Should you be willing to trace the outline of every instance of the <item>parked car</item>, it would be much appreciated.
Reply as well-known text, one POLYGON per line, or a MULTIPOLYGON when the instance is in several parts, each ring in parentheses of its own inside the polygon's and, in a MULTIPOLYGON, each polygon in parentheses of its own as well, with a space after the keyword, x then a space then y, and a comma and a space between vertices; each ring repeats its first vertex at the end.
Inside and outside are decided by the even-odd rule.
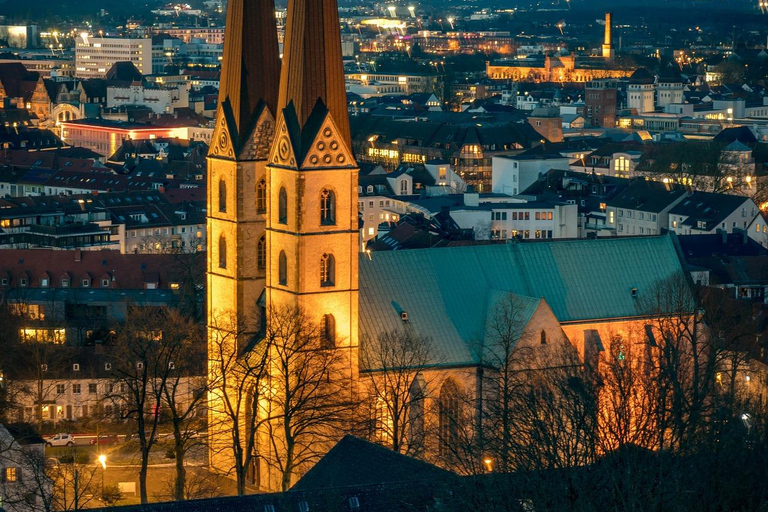
POLYGON ((46 439, 46 446, 50 447, 69 446, 69 447, 74 446, 75 440, 72 434, 60 433, 46 439))
POLYGON ((118 436, 114 434, 105 434, 103 435, 99 435, 98 438, 93 437, 90 441, 90 445, 108 445, 115 444, 119 442, 118 436))

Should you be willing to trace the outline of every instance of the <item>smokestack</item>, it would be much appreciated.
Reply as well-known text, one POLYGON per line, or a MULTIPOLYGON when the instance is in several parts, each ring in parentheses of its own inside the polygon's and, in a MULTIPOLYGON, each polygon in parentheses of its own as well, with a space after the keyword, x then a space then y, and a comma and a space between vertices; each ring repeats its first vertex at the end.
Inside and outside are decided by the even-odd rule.
POLYGON ((612 12, 606 12, 605 17, 605 23, 604 42, 602 46, 602 54, 603 58, 609 61, 612 61, 614 57, 614 51, 612 43, 612 12))

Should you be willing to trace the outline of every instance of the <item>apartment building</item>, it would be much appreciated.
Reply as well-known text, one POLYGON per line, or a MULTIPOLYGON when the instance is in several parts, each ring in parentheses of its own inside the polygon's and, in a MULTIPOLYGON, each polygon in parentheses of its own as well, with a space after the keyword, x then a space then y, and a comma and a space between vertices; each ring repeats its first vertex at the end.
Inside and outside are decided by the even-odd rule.
POLYGON ((79 78, 104 78, 108 70, 117 62, 132 62, 142 74, 152 74, 152 40, 148 38, 116 38, 94 37, 84 33, 77 40, 75 51, 75 76, 79 78))

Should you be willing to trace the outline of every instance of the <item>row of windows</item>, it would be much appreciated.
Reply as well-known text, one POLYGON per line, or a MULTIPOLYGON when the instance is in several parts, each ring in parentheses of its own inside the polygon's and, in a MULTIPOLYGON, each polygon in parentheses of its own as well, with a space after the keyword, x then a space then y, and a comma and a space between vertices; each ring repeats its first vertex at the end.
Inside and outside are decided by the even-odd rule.
MULTIPOLYGON (((535 239, 549 238, 553 238, 553 230, 535 230, 533 233, 535 239)), ((508 230, 491 230, 491 239, 507 239, 508 235, 508 230)), ((531 230, 512 230, 511 235, 513 238, 519 236, 526 239, 531 238, 531 230)))
MULTIPOLYGON (((644 212, 637 212, 637 216, 635 212, 631 210, 626 210, 626 218, 634 218, 636 217, 640 220, 649 220, 655 222, 657 221, 657 214, 653 214, 644 212)), ((618 213, 618 217, 624 217, 624 210, 619 208, 618 213)))
MULTIPOLYGON (((319 264, 320 286, 334 286, 335 282, 335 258, 331 253, 326 253, 321 256, 319 264)), ((281 251, 278 257, 278 283, 283 286, 287 286, 288 282, 287 263, 287 258, 285 252, 281 251)), ((257 266, 260 271, 266 270, 266 240, 263 234, 257 244, 257 266)), ((223 269, 227 269, 227 247, 226 238, 222 235, 219 240, 219 268, 223 269)))
MULTIPOLYGON (((535 220, 553 220, 553 212, 540 212, 536 211, 538 212, 534 212, 534 216, 535 220)), ((524 212, 512 212, 512 220, 530 220, 530 212, 526 211, 524 212)), ((492 212, 492 220, 508 220, 507 212, 492 212)))
MULTIPOLYGON (((21 277, 18 281, 19 287, 27 287, 29 284, 29 278, 21 277)), ((62 278, 60 282, 61 288, 66 288, 70 287, 71 281, 67 278, 62 278)), ((106 288, 110 287, 111 281, 108 277, 100 280, 101 286, 106 288)), ((49 278, 40 278, 40 287, 46 288, 49 287, 49 278)), ((80 285, 84 288, 90 287, 92 283, 92 279, 83 279, 80 285)), ((0 285, 7 286, 11 283, 8 278, 2 278, 0 281, 0 285)))
MULTIPOLYGON (((335 214, 336 208, 336 202, 335 193, 328 189, 322 189, 320 196, 320 221, 321 225, 336 225, 336 220, 335 214)), ((278 196, 278 222, 282 224, 287 224, 288 216, 288 211, 287 192, 285 187, 281 187, 278 196)), ((257 185, 256 203, 257 213, 264 213, 266 210, 266 183, 263 178, 257 185)), ((227 188, 225 180, 220 180, 218 189, 219 195, 219 212, 223 213, 227 213, 227 188)))
MULTIPOLYGON (((90 383, 87 385, 88 393, 92 395, 98 393, 98 383, 90 383)), ((73 394, 82 394, 82 385, 78 383, 71 384, 73 394)), ((66 384, 56 384, 56 394, 61 395, 66 392, 66 384)), ((112 393, 114 389, 114 384, 110 383, 106 383, 104 391, 106 393, 112 393)), ((125 393, 125 384, 120 384, 121 392, 125 393)))

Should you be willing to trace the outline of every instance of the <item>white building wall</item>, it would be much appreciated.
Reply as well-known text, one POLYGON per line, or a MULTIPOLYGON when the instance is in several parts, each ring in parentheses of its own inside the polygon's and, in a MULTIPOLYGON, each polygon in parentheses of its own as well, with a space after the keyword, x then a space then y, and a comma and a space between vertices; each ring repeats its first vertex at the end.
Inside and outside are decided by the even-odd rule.
POLYGON ((566 157, 547 159, 530 159, 500 156, 493 156, 492 161, 492 192, 513 195, 521 193, 536 181, 543 174, 552 169, 569 170, 569 161, 566 157))
POLYGON ((79 78, 103 78, 115 62, 126 61, 132 62, 142 74, 152 74, 152 43, 150 38, 135 39, 125 38, 109 38, 86 36, 77 37, 75 52, 75 76, 79 78))

